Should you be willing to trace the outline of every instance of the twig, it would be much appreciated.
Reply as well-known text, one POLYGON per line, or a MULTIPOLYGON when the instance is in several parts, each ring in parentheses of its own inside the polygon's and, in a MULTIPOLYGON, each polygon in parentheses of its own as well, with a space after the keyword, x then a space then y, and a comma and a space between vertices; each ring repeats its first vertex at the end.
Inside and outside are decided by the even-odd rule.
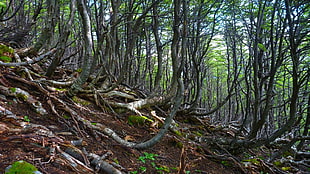
POLYGON ((0 66, 7 66, 9 67, 14 66, 12 67, 21 66, 33 64, 40 61, 46 57, 46 56, 50 56, 52 54, 57 50, 55 49, 53 49, 49 51, 48 52, 37 57, 28 61, 24 62, 9 63, 5 63, 1 61, 0 62, 0 66))

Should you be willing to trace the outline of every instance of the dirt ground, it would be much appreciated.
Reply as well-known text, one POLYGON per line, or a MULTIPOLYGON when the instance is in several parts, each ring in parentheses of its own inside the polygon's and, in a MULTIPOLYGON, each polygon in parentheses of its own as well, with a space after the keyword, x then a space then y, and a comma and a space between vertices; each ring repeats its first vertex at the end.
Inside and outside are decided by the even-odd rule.
MULTIPOLYGON (((69 117, 62 113, 62 118, 54 114, 48 103, 48 99, 33 87, 12 81, 5 82, 12 87, 18 87, 27 91, 42 103, 43 107, 47 109, 48 115, 41 115, 37 113, 26 103, 19 98, 1 95, 0 100, 0 106, 16 115, 19 120, 28 124, 42 125, 47 128, 64 141, 69 141, 83 139, 84 143, 83 148, 87 151, 98 155, 111 154, 105 160, 106 162, 117 164, 119 170, 123 173, 177 173, 182 168, 184 168, 184 173, 195 173, 222 174, 243 173, 234 166, 212 159, 208 159, 205 155, 205 147, 199 145, 187 138, 182 137, 170 132, 157 144, 152 148, 144 150, 138 150, 120 145, 109 137, 91 130, 69 117), (146 156, 149 154, 154 155, 153 159, 146 156)), ((35 165, 41 172, 48 174, 60 174, 79 173, 73 168, 58 160, 57 161, 58 153, 51 158, 50 148, 53 143, 58 142, 52 138, 39 136, 35 135, 33 131, 24 131, 20 124, 16 124, 16 119, 9 119, 3 113, 0 117, 0 173, 4 173, 5 168, 16 161, 23 160, 35 165)), ((82 117, 95 123, 100 123, 112 129, 122 137, 130 141, 140 142, 152 138, 157 132, 159 128, 151 128, 146 125, 131 125, 127 123, 129 112, 125 112, 117 115, 104 112, 92 103, 90 103, 85 106, 77 104, 71 103, 70 107, 74 110, 82 117)), ((192 128, 184 123, 183 127, 192 128)), ((2 80, 6 80, 2 75, 2 80)), ((62 150, 66 148, 61 146, 62 150)))

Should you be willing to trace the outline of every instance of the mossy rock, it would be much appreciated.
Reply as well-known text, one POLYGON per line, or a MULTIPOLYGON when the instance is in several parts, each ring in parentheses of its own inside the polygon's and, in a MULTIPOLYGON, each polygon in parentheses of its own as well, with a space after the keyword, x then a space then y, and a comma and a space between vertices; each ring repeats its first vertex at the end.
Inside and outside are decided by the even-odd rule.
POLYGON ((10 47, 3 44, 0 44, 0 55, 4 55, 2 54, 7 53, 13 54, 14 53, 14 49, 10 47))
POLYGON ((129 117, 128 115, 128 124, 129 124, 133 126, 137 125, 140 126, 146 124, 151 123, 154 121, 145 116, 134 115, 130 115, 129 117))
POLYGON ((11 165, 6 168, 5 173, 6 174, 41 174, 43 173, 39 172, 37 168, 31 164, 27 162, 23 161, 17 161, 15 162, 11 165))
POLYGON ((3 44, 0 44, 0 61, 7 62, 12 62, 13 52, 14 54, 14 49, 3 44))

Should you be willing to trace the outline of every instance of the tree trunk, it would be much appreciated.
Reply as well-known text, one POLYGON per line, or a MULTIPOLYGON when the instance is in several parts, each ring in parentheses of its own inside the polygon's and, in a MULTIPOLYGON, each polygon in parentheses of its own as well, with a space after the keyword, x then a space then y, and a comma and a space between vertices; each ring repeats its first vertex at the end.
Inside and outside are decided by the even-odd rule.
POLYGON ((68 93, 69 96, 73 96, 82 89, 82 85, 86 82, 91 72, 91 67, 94 60, 92 59, 94 59, 92 51, 93 45, 92 38, 91 33, 92 35, 91 29, 91 25, 90 18, 87 11, 86 5, 85 5, 83 0, 77 0, 77 4, 79 13, 81 17, 83 28, 84 48, 83 60, 82 71, 79 77, 75 80, 68 93))

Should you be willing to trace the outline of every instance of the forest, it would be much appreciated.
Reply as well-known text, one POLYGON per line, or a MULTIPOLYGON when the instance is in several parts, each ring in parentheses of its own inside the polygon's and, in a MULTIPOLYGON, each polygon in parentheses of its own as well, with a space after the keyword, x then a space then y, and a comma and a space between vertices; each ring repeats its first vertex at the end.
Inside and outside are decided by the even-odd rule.
POLYGON ((257 173, 261 174, 284 173, 310 173, 310 4, 309 0, 114 0, 107 1, 98 0, 0 0, 0 173, 32 173, 36 170, 41 173, 126 173, 130 174, 145 173, 257 173))

